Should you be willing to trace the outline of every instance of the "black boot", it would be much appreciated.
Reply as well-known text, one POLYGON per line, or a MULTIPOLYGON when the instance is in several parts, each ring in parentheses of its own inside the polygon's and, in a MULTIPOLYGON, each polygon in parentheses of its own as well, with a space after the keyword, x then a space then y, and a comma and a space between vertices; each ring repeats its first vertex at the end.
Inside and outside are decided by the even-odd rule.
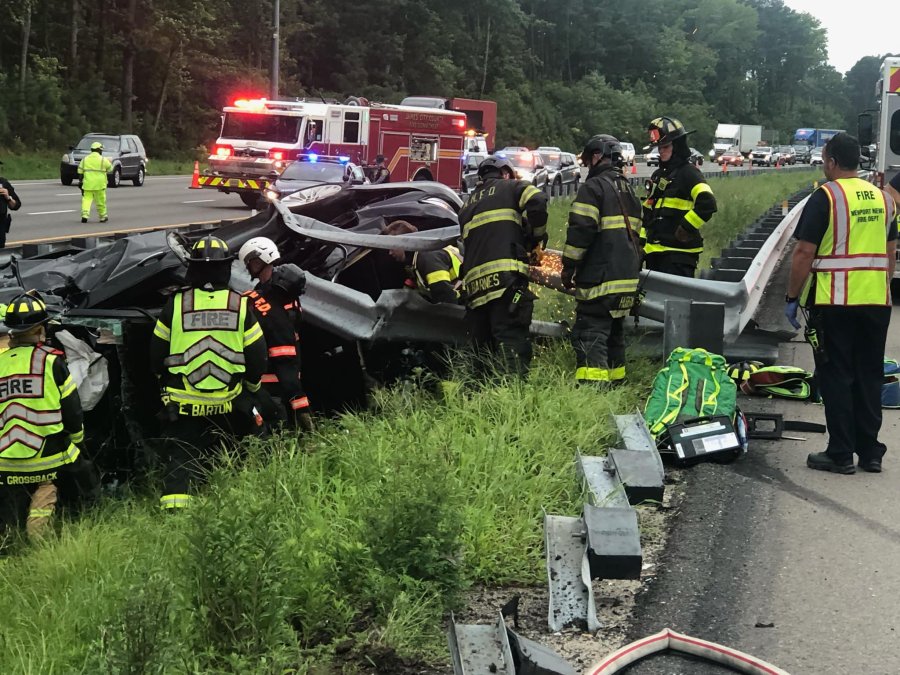
POLYGON ((807 459, 807 466, 812 469, 842 474, 853 474, 857 471, 851 459, 850 463, 839 464, 830 456, 826 452, 810 453, 807 459))

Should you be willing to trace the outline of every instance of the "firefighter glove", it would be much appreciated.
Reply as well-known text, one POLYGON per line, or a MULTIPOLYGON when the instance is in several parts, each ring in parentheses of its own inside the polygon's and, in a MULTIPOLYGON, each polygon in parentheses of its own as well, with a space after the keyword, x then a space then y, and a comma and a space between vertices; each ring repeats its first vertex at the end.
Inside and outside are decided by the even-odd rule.
POLYGON ((575 286, 574 279, 574 269, 564 269, 561 273, 561 280, 563 285, 566 289, 570 289, 575 286))
POLYGON ((796 298, 791 300, 787 300, 785 305, 784 314, 791 325, 796 329, 800 329, 801 325, 798 320, 797 316, 799 309, 799 299, 796 298))

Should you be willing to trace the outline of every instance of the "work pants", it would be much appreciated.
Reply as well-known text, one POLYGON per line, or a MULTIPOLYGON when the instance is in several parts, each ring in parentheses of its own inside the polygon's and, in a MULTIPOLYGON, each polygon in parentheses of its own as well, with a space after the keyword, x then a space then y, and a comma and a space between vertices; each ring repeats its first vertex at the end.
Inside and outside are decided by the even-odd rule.
POLYGON ((205 480, 222 443, 247 435, 250 430, 250 421, 237 412, 205 416, 173 415, 162 420, 161 430, 164 441, 163 460, 164 464, 163 489, 160 505, 162 509, 176 509, 188 506, 193 488, 205 480))
POLYGON ((828 438, 827 454, 838 464, 852 463, 855 452, 862 461, 882 458, 887 448, 877 439, 882 422, 881 395, 885 346, 891 311, 891 307, 841 307, 825 306, 812 309, 812 319, 822 333, 819 337, 828 359, 816 365, 816 374, 825 409, 828 438))
POLYGON ((625 367, 624 318, 612 318, 606 309, 585 307, 580 302, 576 312, 576 319, 570 335, 570 340, 576 355, 576 380, 581 383, 599 383, 623 381, 626 375, 625 367))
POLYGON ((98 214, 101 221, 107 219, 108 215, 106 197, 106 188, 99 190, 82 190, 81 218, 90 218, 92 202, 96 200, 98 214))
POLYGON ((468 308, 466 312, 467 326, 471 342, 476 353, 476 369, 479 376, 488 377, 494 374, 514 374, 523 377, 527 375, 532 355, 532 347, 530 337, 530 328, 533 311, 533 296, 525 287, 518 302, 513 304, 507 295, 475 308, 468 308))
POLYGON ((685 252, 666 252, 649 254, 645 256, 645 265, 648 270, 661 272, 678 276, 694 278, 699 258, 699 254, 695 253, 686 253, 685 252))

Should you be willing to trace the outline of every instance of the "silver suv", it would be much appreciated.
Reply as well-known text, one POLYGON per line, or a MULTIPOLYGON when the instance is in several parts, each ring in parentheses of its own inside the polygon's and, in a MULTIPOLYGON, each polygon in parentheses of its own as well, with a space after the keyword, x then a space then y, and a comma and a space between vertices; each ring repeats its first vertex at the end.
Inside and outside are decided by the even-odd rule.
POLYGON ((135 186, 143 186, 148 160, 143 143, 137 135, 128 134, 122 135, 99 133, 88 133, 74 146, 70 146, 69 151, 62 156, 60 167, 60 180, 63 185, 71 185, 74 180, 80 180, 77 169, 81 160, 91 152, 90 147, 94 142, 100 141, 103 145, 102 155, 111 161, 112 168, 108 173, 108 187, 118 187, 122 180, 131 180, 135 186))

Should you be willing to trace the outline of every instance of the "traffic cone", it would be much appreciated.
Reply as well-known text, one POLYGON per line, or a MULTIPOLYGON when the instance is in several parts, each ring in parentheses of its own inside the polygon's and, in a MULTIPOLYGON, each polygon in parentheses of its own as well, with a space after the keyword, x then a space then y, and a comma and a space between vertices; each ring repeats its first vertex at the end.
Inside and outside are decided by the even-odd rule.
POLYGON ((635 162, 632 162, 631 169, 631 175, 637 175, 636 164, 635 162))
POLYGON ((199 162, 195 160, 195 164, 193 172, 191 186, 190 184, 189 189, 200 189, 201 187, 199 184, 199 162))
POLYGON ((780 158, 776 163, 775 167, 777 171, 778 170, 781 169, 781 163, 780 158))
POLYGON ((723 173, 727 173, 728 169, 728 165, 727 162, 723 161, 722 164, 722 171, 723 173))

